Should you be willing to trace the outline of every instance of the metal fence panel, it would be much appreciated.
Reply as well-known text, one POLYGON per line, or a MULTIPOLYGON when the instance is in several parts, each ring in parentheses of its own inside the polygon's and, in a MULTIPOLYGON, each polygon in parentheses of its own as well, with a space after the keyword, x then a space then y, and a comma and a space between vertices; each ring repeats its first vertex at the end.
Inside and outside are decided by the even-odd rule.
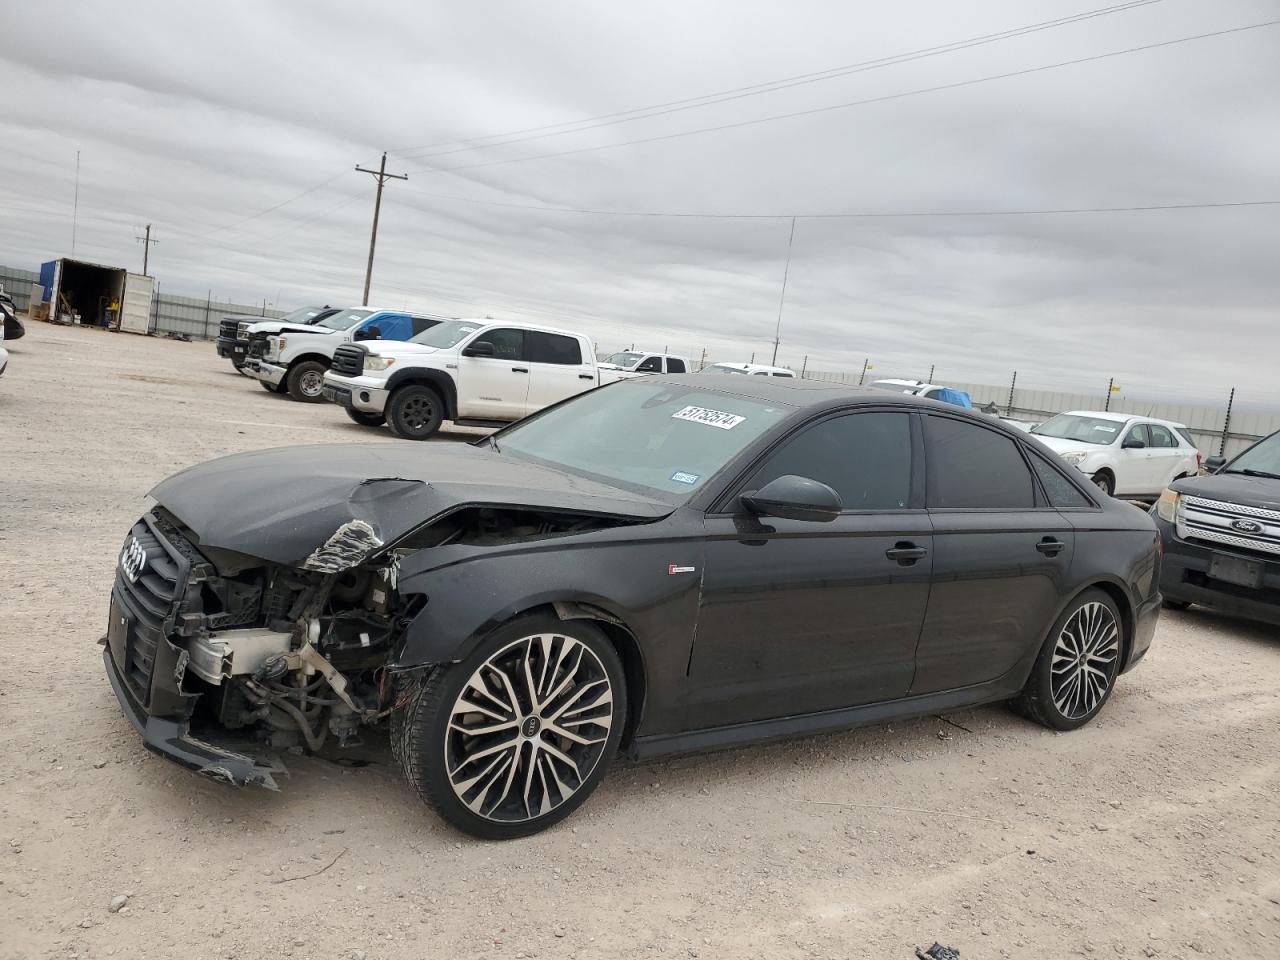
POLYGON ((30 303, 31 285, 39 281, 39 273, 22 269, 0 266, 0 283, 8 294, 13 298, 15 306, 19 311, 27 311, 30 303))

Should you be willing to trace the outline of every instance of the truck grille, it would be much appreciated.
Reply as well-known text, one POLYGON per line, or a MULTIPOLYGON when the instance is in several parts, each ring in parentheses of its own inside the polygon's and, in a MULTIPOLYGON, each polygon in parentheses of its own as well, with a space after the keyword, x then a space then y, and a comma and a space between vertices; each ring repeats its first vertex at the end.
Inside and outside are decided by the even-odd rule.
POLYGON ((220 322, 219 329, 219 333, 220 337, 233 340, 237 338, 238 321, 231 319, 225 319, 220 322))
POLYGON ((331 365, 332 372, 339 375, 353 377, 362 375, 364 359, 367 352, 363 346, 354 344, 345 344, 336 348, 331 365))
POLYGON ((1192 496, 1183 495, 1179 501, 1177 517, 1177 533, 1183 539, 1194 539, 1264 554, 1280 555, 1280 511, 1241 505, 1192 496))
POLYGON ((126 684, 144 705, 148 702, 151 677, 162 638, 181 630, 181 614, 199 610, 199 585, 191 582, 192 560, 204 561, 171 525, 152 513, 134 525, 124 543, 118 563, 115 584, 116 599, 131 621, 120 666, 126 684))

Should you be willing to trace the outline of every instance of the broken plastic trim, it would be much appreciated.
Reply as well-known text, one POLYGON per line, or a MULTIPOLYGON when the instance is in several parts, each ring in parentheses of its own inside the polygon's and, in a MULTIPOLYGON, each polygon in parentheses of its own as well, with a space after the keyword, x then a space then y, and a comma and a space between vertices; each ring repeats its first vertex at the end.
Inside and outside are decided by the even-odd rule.
POLYGON ((302 569, 324 573, 337 573, 357 566, 383 547, 384 543, 373 526, 366 521, 357 519, 344 523, 319 547, 303 562, 302 569))

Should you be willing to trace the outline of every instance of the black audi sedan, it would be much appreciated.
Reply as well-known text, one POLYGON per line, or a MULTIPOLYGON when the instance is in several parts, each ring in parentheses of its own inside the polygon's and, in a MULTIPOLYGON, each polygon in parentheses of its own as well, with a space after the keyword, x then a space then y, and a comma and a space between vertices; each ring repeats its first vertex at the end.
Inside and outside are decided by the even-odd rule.
POLYGON ((150 749, 222 781, 275 787, 276 750, 352 744, 364 725, 388 723, 393 751, 420 796, 456 827, 487 839, 529 835, 566 817, 592 792, 618 753, 639 758, 822 731, 1005 700, 1054 730, 1088 723, 1151 643, 1159 608, 1160 541, 1149 516, 1099 493, 1035 439, 986 417, 932 401, 798 380, 670 375, 622 381, 554 406, 472 445, 391 443, 296 447, 235 455, 184 470, 153 489, 154 506, 127 535, 111 596, 104 660, 115 695, 150 749))

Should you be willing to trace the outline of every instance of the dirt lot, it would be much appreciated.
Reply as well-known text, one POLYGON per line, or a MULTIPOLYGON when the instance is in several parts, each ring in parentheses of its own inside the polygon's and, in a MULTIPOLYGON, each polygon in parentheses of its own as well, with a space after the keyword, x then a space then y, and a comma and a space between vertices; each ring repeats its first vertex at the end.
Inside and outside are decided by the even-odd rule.
POLYGON ((99 646, 117 551, 151 484, 186 464, 248 448, 329 441, 398 442, 350 424, 337 408, 298 405, 265 393, 202 343, 186 344, 33 323, 0 387, 0 957, 363 958, 502 957, 905 958, 938 939, 966 958, 1273 956, 1280 952, 1280 702, 1279 631, 1198 612, 1165 615, 1149 658, 1127 677, 1097 723, 1072 735, 1053 735, 997 707, 780 745, 615 769, 584 810, 547 834, 508 844, 476 843, 446 828, 420 805, 375 738, 360 769, 295 757, 281 793, 241 792, 201 779, 145 752, 118 708, 103 675, 99 646), (130 899, 117 914, 108 905, 120 894, 130 899))

